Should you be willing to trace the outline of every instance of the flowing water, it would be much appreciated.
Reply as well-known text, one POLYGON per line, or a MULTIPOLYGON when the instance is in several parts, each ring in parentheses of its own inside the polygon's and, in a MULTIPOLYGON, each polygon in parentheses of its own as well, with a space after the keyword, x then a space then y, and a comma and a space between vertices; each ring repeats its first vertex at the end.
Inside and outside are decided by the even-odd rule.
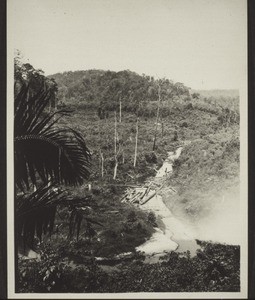
MULTIPOLYGON (((191 256, 196 255, 196 250, 200 248, 195 239, 196 231, 191 225, 173 215, 163 201, 162 196, 156 193, 151 199, 139 207, 148 211, 152 211, 160 218, 164 225, 164 230, 157 228, 155 232, 150 239, 143 244, 137 247, 136 250, 144 253, 149 258, 149 262, 155 262, 162 256, 171 251, 183 252, 190 251, 191 256)), ((173 168, 173 163, 180 155, 182 150, 182 146, 174 152, 169 152, 168 157, 164 162, 162 166, 158 171, 155 177, 155 182, 165 178, 167 176, 171 175, 173 168)), ((169 188, 169 198, 175 192, 169 188)), ((153 195, 156 191, 151 190, 149 194, 153 195)))
MULTIPOLYGON (((171 251, 182 252, 190 252, 191 257, 195 255, 200 246, 197 244, 196 239, 230 244, 231 245, 239 245, 242 238, 242 233, 240 224, 240 202, 238 189, 238 185, 236 190, 222 191, 222 199, 219 203, 215 197, 215 205, 211 210, 210 214, 194 223, 187 222, 188 220, 179 218, 173 214, 169 208, 165 204, 159 192, 155 194, 155 190, 151 190, 148 196, 153 196, 149 201, 144 201, 140 208, 149 211, 153 211, 161 220, 164 225, 164 229, 157 228, 154 234, 143 244, 135 249, 142 252, 146 255, 147 262, 152 263, 157 262, 162 256, 171 251)), ((182 147, 173 152, 169 152, 167 158, 153 180, 154 183, 158 183, 159 187, 165 179, 170 176, 173 170, 173 163, 181 155, 182 147)), ((171 198, 176 192, 173 188, 169 187, 164 190, 164 196, 171 198)))

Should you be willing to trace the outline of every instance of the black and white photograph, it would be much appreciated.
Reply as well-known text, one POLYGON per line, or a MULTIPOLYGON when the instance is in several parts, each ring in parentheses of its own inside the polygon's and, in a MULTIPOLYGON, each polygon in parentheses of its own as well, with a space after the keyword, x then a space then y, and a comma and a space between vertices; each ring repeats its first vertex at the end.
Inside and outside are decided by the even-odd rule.
POLYGON ((8 296, 13 299, 158 298, 193 298, 238 299, 247 297, 247 209, 248 205, 247 186, 247 3, 240 0, 8 0, 7 5, 8 78, 7 117, 8 142, 7 155, 8 296))

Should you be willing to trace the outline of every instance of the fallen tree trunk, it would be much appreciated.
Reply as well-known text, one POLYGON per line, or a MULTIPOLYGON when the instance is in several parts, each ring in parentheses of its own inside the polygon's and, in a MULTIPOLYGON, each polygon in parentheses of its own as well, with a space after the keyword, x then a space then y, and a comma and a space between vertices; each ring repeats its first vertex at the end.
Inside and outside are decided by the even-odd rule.
POLYGON ((140 204, 142 205, 146 203, 150 200, 155 196, 156 196, 159 191, 163 188, 163 185, 161 185, 161 187, 156 191, 155 191, 149 196, 141 203, 140 204))
POLYGON ((141 203, 140 204, 142 205, 146 203, 147 202, 156 195, 156 191, 155 191, 141 203))

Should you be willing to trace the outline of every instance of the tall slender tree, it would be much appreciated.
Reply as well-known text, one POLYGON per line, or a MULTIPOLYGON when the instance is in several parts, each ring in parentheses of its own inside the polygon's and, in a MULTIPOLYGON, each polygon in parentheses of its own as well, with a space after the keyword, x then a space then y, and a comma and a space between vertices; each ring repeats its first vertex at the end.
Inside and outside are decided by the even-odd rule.
POLYGON ((119 121, 121 124, 122 120, 122 98, 120 95, 119 104, 119 121))
POLYGON ((135 151, 134 158, 134 162, 133 166, 136 167, 137 157, 137 153, 138 139, 138 128, 139 118, 137 117, 136 127, 136 131, 135 146, 135 151))
POLYGON ((158 80, 158 99, 157 112, 156 119, 155 130, 153 144, 153 151, 155 150, 156 144, 157 134, 158 130, 159 114, 160 110, 161 96, 161 84, 158 80))
POLYGON ((115 180, 117 176, 118 160, 117 143, 117 121, 116 110, 114 116, 115 116, 114 127, 114 157, 115 161, 114 172, 113 179, 115 180))

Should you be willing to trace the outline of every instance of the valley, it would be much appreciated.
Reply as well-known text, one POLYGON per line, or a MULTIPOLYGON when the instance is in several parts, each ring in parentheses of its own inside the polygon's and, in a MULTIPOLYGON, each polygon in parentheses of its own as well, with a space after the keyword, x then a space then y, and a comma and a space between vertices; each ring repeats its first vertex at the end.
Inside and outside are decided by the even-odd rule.
POLYGON ((239 272, 240 230, 238 221, 239 191, 239 103, 237 98, 227 98, 224 104, 222 98, 218 101, 191 94, 184 85, 178 85, 166 80, 159 81, 127 71, 116 73, 96 71, 82 73, 81 80, 73 77, 78 73, 65 73, 65 85, 71 77, 77 88, 71 88, 70 81, 64 89, 60 73, 56 78, 58 86, 57 102, 58 110, 66 111, 65 117, 59 120, 57 127, 71 127, 82 135, 91 154, 90 176, 84 185, 65 188, 75 213, 74 222, 70 225, 70 207, 60 204, 58 207, 53 234, 50 239, 46 234, 36 250, 41 255, 38 265, 21 259, 19 263, 26 276, 20 278, 21 290, 28 290, 25 286, 30 268, 48 268, 48 264, 57 268, 61 278, 56 279, 54 271, 48 281, 60 282, 53 286, 44 282, 40 283, 40 278, 35 278, 28 285, 33 291, 43 291, 49 287, 51 291, 100 292, 165 291, 239 291, 239 272), (156 195, 143 205, 122 200, 127 190, 135 190, 145 186, 149 182, 158 184, 154 187, 162 186, 156 195), (90 83, 90 94, 79 92, 79 82, 90 83), (156 281, 153 286, 151 281, 160 276, 166 279, 165 285, 156 281), (181 282, 178 278, 179 274, 188 278, 181 282), (70 91, 76 91, 74 102, 70 91), (46 254, 50 259, 46 262, 44 258, 46 254), (217 271, 217 277, 210 274, 217 271), (71 282, 76 279, 73 289, 71 282), (221 272, 221 262, 225 266, 221 272))

